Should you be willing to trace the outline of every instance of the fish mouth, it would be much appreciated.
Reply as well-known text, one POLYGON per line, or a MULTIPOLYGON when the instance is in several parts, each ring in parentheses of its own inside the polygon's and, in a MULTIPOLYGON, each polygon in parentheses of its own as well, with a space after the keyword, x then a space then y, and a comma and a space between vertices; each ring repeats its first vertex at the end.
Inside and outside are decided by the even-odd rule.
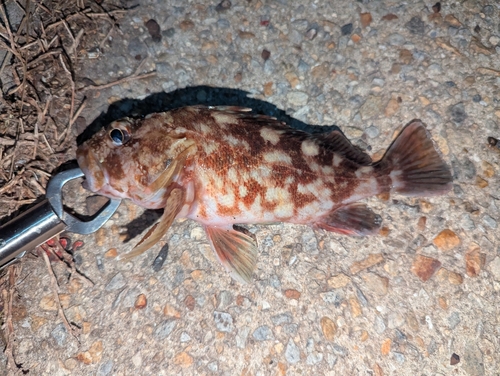
POLYGON ((78 165, 84 174, 86 180, 82 183, 82 187, 93 192, 98 193, 107 183, 103 168, 97 157, 93 152, 93 151, 86 147, 79 147, 76 153, 78 165))

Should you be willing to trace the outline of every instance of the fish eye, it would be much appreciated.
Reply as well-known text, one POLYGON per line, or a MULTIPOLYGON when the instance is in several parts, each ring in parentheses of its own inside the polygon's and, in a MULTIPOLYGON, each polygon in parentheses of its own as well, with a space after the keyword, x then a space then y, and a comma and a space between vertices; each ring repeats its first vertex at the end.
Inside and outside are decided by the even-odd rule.
POLYGON ((126 143, 130 138, 128 131, 119 128, 115 128, 110 131, 109 135, 111 139, 115 145, 120 146, 126 143))

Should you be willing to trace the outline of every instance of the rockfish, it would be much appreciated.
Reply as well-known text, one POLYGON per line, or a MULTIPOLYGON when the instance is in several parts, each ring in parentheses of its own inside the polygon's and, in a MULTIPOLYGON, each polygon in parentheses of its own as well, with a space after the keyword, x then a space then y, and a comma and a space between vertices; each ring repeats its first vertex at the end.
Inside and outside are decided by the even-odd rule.
POLYGON ((85 175, 87 188, 96 193, 112 198, 128 198, 138 205, 151 209, 165 208, 163 215, 125 259, 141 254, 160 240, 176 218, 191 218, 203 226, 216 256, 234 278, 243 282, 250 281, 256 262, 258 248, 252 235, 235 225, 280 222, 311 225, 316 228, 348 235, 368 235, 378 233, 382 218, 358 200, 382 193, 394 192, 411 196, 425 196, 442 194, 451 188, 452 177, 449 168, 441 158, 421 120, 412 120, 401 132, 380 161, 373 162, 370 156, 354 145, 338 130, 323 134, 311 134, 293 129, 272 117, 251 114, 247 108, 192 106, 149 115, 144 118, 126 118, 112 122, 77 149, 77 160, 85 175))

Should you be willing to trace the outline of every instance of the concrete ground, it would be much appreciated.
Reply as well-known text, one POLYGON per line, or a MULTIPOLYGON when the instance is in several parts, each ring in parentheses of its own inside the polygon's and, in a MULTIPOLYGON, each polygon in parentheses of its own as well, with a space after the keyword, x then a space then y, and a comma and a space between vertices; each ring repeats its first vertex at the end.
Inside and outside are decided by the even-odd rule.
MULTIPOLYGON (((454 191, 435 198, 376 197, 366 201, 383 219, 383 229, 377 237, 353 238, 288 224, 252 226, 261 251, 252 284, 235 283, 215 260, 201 226, 189 220, 175 222, 165 239, 170 248, 165 264, 157 273, 151 268, 160 246, 128 263, 117 262, 115 256, 129 251, 139 238, 123 243, 125 228, 138 232, 158 216, 124 202, 114 217, 94 235, 78 237, 86 243, 75 256, 78 269, 95 283, 92 287, 75 278, 68 281, 68 271, 59 263, 52 264, 60 286, 60 299, 68 320, 82 328, 78 340, 69 334, 58 316, 48 271, 41 258, 25 257, 18 281, 13 317, 14 333, 13 352, 17 363, 34 375, 377 375, 500 375, 500 238, 497 233, 500 199, 498 191, 500 148, 488 146, 488 137, 500 137, 500 5, 493 1, 449 1, 433 8, 434 2, 243 0, 217 2, 176 0, 154 1, 140 0, 123 3, 138 6, 125 13, 100 50, 81 50, 75 79, 83 85, 102 85, 136 73, 156 72, 151 76, 122 82, 113 86, 86 90, 87 102, 78 133, 125 114, 157 111, 187 104, 240 104, 285 119, 298 128, 313 129, 315 125, 338 125, 352 142, 379 158, 401 127, 416 117, 423 120, 454 174, 454 191)), ((67 198, 71 202, 86 193, 76 183, 67 198)))

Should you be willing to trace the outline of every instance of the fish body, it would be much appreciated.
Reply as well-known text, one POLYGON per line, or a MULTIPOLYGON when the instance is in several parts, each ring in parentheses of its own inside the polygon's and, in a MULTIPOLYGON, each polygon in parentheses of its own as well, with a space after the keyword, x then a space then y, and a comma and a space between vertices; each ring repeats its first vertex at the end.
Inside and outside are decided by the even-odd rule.
POLYGON ((249 281, 256 262, 257 247, 253 237, 232 225, 266 223, 279 221, 307 225, 349 235, 365 235, 377 233, 382 219, 358 201, 374 195, 392 191, 408 195, 435 195, 449 191, 452 179, 450 171, 435 149, 423 124, 416 120, 407 125, 380 161, 373 163, 370 156, 351 144, 339 130, 316 136, 293 129, 271 117, 251 114, 245 108, 192 106, 150 115, 142 119, 125 118, 112 123, 78 148, 76 158, 86 177, 86 185, 91 191, 113 198, 128 198, 137 204, 150 209, 165 208, 164 215, 130 254, 137 255, 154 245, 166 232, 175 218, 190 218, 202 224, 217 256, 233 277, 241 281, 249 281))

